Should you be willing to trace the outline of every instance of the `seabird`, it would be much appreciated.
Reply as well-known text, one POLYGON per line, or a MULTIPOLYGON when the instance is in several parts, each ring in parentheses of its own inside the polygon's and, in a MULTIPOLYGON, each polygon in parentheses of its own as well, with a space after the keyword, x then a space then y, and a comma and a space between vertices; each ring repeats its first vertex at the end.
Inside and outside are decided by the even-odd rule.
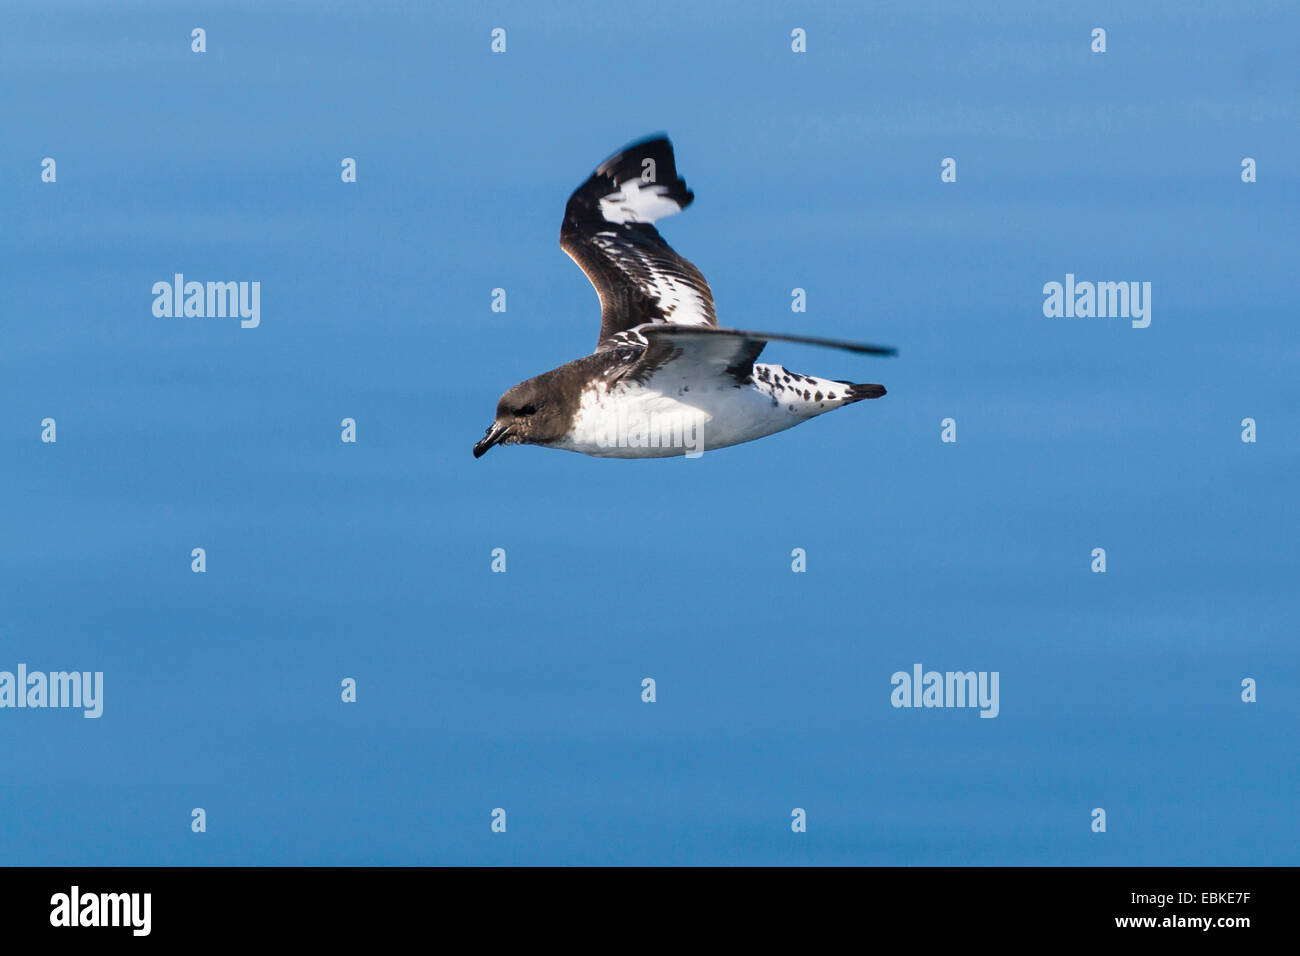
POLYGON ((601 303, 602 322, 595 352, 513 386, 500 397, 494 422, 473 449, 476 459, 495 445, 534 444, 600 457, 643 458, 687 455, 753 440, 791 427, 834 408, 886 395, 883 385, 852 383, 797 374, 775 364, 754 364, 768 341, 785 341, 833 347, 863 354, 894 355, 892 348, 813 337, 719 328, 710 287, 697 268, 665 243, 654 223, 687 207, 695 197, 677 173, 672 145, 662 134, 633 144, 606 160, 568 199, 559 244, 591 280, 601 303))

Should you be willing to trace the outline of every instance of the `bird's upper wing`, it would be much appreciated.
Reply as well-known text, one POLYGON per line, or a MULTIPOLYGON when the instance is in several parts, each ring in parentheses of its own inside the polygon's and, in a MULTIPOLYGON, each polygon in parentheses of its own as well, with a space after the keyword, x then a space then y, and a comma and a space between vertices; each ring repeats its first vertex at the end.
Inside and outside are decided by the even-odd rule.
POLYGON ((783 341, 842 349, 861 354, 893 356, 897 351, 889 347, 824 338, 707 327, 695 327, 657 323, 640 326, 612 336, 608 347, 628 350, 629 360, 633 357, 632 349, 641 349, 640 354, 630 361, 622 376, 646 384, 671 387, 670 380, 697 381, 713 376, 731 375, 739 386, 749 381, 754 363, 768 341, 783 341))
POLYGON ((685 326, 717 327, 712 291, 698 269, 666 244, 653 224, 659 219, 682 211, 694 198, 677 174, 672 146, 666 137, 658 136, 631 145, 606 161, 569 197, 560 237, 562 249, 580 266, 598 293, 603 314, 597 351, 608 349, 614 335, 647 323, 668 323, 685 326))

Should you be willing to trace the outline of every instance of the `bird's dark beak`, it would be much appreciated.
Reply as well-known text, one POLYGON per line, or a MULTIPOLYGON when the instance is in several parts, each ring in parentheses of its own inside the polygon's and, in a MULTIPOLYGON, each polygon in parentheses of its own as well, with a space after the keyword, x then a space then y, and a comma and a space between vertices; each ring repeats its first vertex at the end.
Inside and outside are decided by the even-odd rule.
POLYGON ((473 454, 476 459, 480 457, 509 434, 509 426, 495 422, 487 431, 483 439, 476 443, 473 449, 473 454))

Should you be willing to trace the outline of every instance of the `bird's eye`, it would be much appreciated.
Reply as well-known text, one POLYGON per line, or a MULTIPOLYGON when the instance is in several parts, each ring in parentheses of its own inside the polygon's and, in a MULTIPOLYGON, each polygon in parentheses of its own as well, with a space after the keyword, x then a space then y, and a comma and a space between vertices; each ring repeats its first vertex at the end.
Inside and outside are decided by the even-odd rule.
POLYGON ((519 409, 519 414, 525 416, 534 414, 536 411, 536 407, 532 404, 527 404, 519 409))

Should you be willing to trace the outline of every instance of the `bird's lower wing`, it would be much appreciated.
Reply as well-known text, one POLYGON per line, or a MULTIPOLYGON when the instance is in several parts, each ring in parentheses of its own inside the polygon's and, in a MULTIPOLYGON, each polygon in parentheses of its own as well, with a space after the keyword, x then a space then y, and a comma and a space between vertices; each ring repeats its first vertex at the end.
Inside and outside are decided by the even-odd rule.
POLYGON ((652 377, 660 377, 670 368, 678 378, 688 379, 703 373, 728 374, 742 384, 748 380, 755 362, 768 341, 781 341, 835 348, 862 354, 893 356, 897 351, 890 347, 817 337, 719 328, 683 326, 664 324, 645 324, 618 334, 612 344, 643 349, 641 356, 628 370, 628 376, 645 383, 652 377))

